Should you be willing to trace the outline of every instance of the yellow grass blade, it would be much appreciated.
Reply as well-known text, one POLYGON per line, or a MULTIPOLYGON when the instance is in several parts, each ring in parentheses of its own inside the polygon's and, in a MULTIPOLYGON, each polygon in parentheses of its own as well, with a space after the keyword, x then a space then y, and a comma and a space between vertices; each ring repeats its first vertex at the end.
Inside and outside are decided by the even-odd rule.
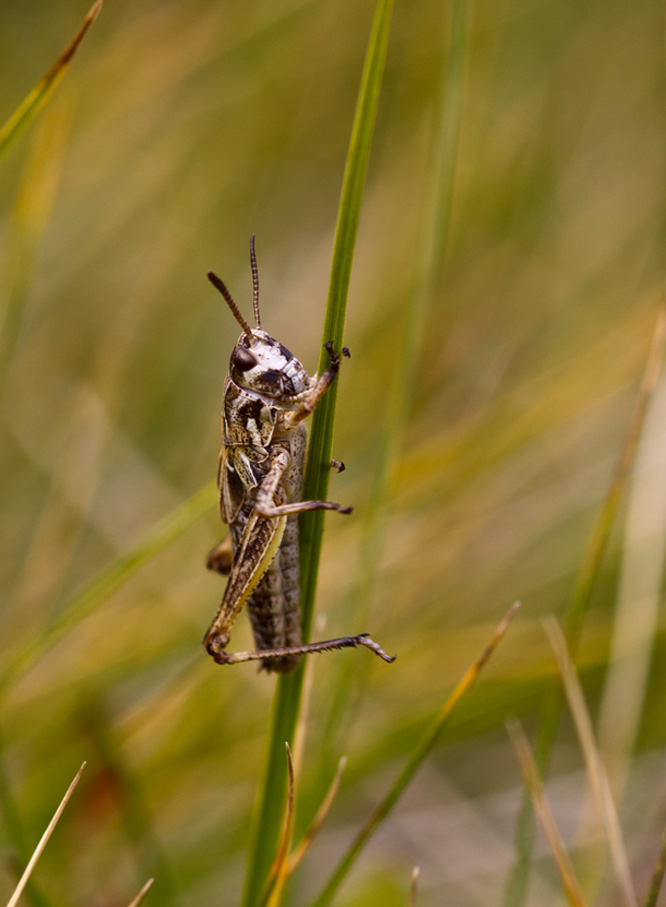
POLYGON ((519 605, 516 601, 508 611, 498 626, 489 642, 478 657, 466 672, 442 707, 429 728, 418 741, 404 767, 390 790, 370 814, 335 869, 323 890, 314 903, 314 907, 324 907, 329 904, 360 853, 370 838, 385 819, 437 741, 442 730, 458 702, 475 682, 483 668, 506 632, 519 605))
POLYGON ((627 494, 626 514, 623 519, 620 564, 614 603, 608 661, 596 722, 597 738, 600 748, 607 756, 607 770, 616 802, 622 801, 651 683, 655 642, 658 635, 665 567, 663 553, 666 543, 666 466, 658 453, 663 448, 664 390, 663 385, 652 394, 627 494))
POLYGON ((419 867, 417 865, 413 870, 411 883, 410 890, 410 895, 408 905, 408 907, 415 907, 416 902, 416 898, 418 883, 418 879, 420 871, 419 867))
POLYGON ((140 891, 137 895, 127 907, 138 907, 143 901, 145 897, 152 885, 155 879, 150 878, 144 885, 140 891))
POLYGON ((654 867, 647 895, 644 902, 643 907, 656 907, 664 876, 666 869, 666 830, 662 836, 661 848, 657 860, 654 867))
MULTIPOLYGON (((305 664, 302 693, 301 705, 295 730, 292 751, 292 759, 295 772, 299 772, 302 765, 309 718, 311 698, 314 680, 315 659, 308 659, 305 664)), ((326 621, 320 617, 317 621, 318 639, 325 638, 323 631, 326 621)))
POLYGON ((289 744, 285 743, 288 773, 287 798, 284 825, 277 853, 269 873, 265 889, 258 902, 261 907, 278 907, 280 902, 283 888, 289 874, 288 861, 288 856, 292 838, 295 808, 295 783, 294 768, 291 751, 289 744))
MULTIPOLYGON (((635 457, 650 402, 662 367, 666 343, 666 310, 662 305, 656 322, 643 374, 625 437, 601 506, 590 534, 565 620, 565 632, 570 651, 576 657, 583 626, 600 573, 600 569, 635 457)), ((527 796, 523 803, 517 826, 515 862, 507 883, 504 902, 505 907, 521 907, 525 900, 532 836, 532 817, 527 796)), ((562 705, 559 684, 555 683, 547 692, 542 705, 535 747, 539 767, 544 771, 547 767, 554 744, 562 705)))
POLYGON ((209 482, 155 523, 132 548, 120 555, 94 576, 60 606, 57 616, 40 631, 34 634, 13 659, 7 661, 0 670, 0 693, 10 686, 17 674, 27 669, 94 610, 129 578, 136 570, 178 537, 207 511, 215 505, 216 498, 215 483, 209 482))
POLYGON ((321 805, 304 836, 290 857, 288 871, 289 876, 295 870, 307 852, 320 829, 328 813, 339 788, 342 775, 347 762, 347 757, 343 756, 339 761, 336 773, 328 791, 321 805))
POLYGON ((666 345, 666 309, 662 308, 657 318, 645 367, 627 433, 603 503, 590 538, 567 617, 566 631, 571 651, 576 652, 584 620, 598 575, 600 566, 625 487, 629 472, 634 462, 646 415, 662 367, 666 345))
POLYGON ((71 797, 85 767, 86 763, 84 762, 69 787, 49 824, 38 844, 12 896, 7 904, 7 907, 15 907, 35 866, 43 851, 68 802, 71 797))
POLYGON ((626 907, 637 907, 637 900, 631 877, 626 847, 605 768, 601 760, 583 693, 561 628, 553 617, 543 622, 564 684, 564 688, 585 758, 591 790, 604 827, 609 847, 614 873, 626 907))
POLYGON ((522 728, 518 722, 508 722, 506 728, 519 761, 526 785, 532 800, 533 806, 549 845, 567 896, 572 907, 585 907, 585 901, 574 874, 572 866, 544 791, 533 754, 522 728))
POLYGON ((24 100, 0 129, 0 156, 4 152, 11 142, 37 113, 53 91, 64 74, 74 54, 100 11, 102 4, 102 0, 96 0, 79 29, 70 43, 46 74, 24 100))

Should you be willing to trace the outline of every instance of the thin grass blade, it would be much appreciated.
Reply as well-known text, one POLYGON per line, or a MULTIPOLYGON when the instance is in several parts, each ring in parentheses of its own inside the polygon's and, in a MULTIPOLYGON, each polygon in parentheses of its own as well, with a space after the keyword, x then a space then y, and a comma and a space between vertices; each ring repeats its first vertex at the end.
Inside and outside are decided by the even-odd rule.
MULTIPOLYGON (((591 602, 603 558, 635 456, 650 400, 652 396, 662 367, 666 342, 666 309, 662 306, 657 319, 644 371, 623 445, 614 468, 606 493, 592 530, 565 618, 565 635, 572 657, 575 662, 584 620, 591 602)), ((526 897, 534 825, 530 800, 526 792, 516 828, 514 865, 509 875, 505 892, 504 907, 522 907, 526 897)), ((545 775, 550 758, 562 709, 562 697, 559 683, 554 682, 546 693, 540 714, 535 747, 535 758, 541 773, 545 775)))
POLYGON ((589 780, 596 805, 602 820, 609 847, 613 869, 625 907, 637 907, 637 900, 632 881, 626 847, 605 768, 601 760, 583 693, 561 629, 557 621, 552 618, 543 622, 563 681, 568 703, 574 719, 580 743, 585 757, 589 780))
POLYGON ((131 902, 127 907, 138 907, 144 900, 149 890, 153 886, 154 879, 150 878, 145 884, 134 899, 131 902))
POLYGON ((618 578, 605 619, 611 622, 603 686, 596 712, 595 727, 599 749, 604 753, 607 772, 615 800, 619 805, 624 799, 634 756, 641 747, 639 740, 649 706, 655 670, 659 671, 660 623, 662 614, 664 581, 666 576, 666 459, 663 433, 666 422, 666 382, 662 376, 652 397, 627 491, 622 527, 618 534, 618 578))
MULTIPOLYGON (((295 771, 299 772, 303 763, 308 724, 314 679, 315 660, 309 658, 305 664, 299 712, 295 730, 292 748, 292 755, 295 771)), ((325 639, 324 631, 325 619, 316 621, 321 627, 322 631, 318 638, 325 639)))
POLYGON ((511 607, 498 626, 490 641, 459 682, 428 729, 417 743, 401 773, 388 793, 372 812, 339 863, 322 892, 314 903, 313 907, 324 907, 329 904, 364 847, 387 816, 426 757, 433 748, 456 705, 472 686, 506 632, 519 605, 516 601, 511 607))
POLYGON ((0 381, 4 386, 20 330, 41 242, 49 221, 62 171, 70 128, 70 117, 61 105, 54 104, 32 134, 7 227, 4 260, 0 269, 0 381))
POLYGON ((70 62, 93 22, 96 18, 102 6, 102 0, 97 0, 88 13, 81 26, 70 43, 46 74, 24 100, 0 129, 0 156, 4 153, 11 143, 36 115, 47 100, 63 76, 70 62))
POLYGON ((420 870, 418 866, 413 868, 410 890, 410 895, 408 903, 409 907, 415 907, 416 903, 416 898, 418 885, 418 881, 420 870))
POLYGON ((451 10, 451 28, 448 52, 441 76, 442 88, 433 140, 431 178, 428 182, 421 236, 418 246, 422 258, 417 264, 409 300, 403 311, 403 319, 399 335, 400 351, 394 358, 394 368, 380 440, 377 462, 373 475, 360 561, 359 581, 362 585, 354 596, 354 607, 366 611, 375 580, 376 568, 383 547, 385 519, 383 513, 392 469, 403 442, 414 397, 416 377, 419 372, 419 358, 428 321, 428 313, 445 260, 448 242, 462 113, 469 26, 469 0, 454 0, 451 10))
POLYGON ((507 723, 507 729, 520 764, 528 792, 531 796, 535 811, 541 825, 550 848, 567 897, 572 907, 585 907, 585 901, 577 881, 568 855, 543 788, 535 759, 523 730, 518 722, 507 723))
POLYGON ((263 907, 278 907, 285 882, 289 874, 288 858, 292 840, 295 808, 295 783, 294 766, 290 748, 288 743, 285 744, 287 763, 287 799, 283 831, 276 856, 269 873, 264 891, 257 902, 263 907))
MULTIPOLYGON (((378 0, 366 54, 344 175, 336 229, 322 343, 332 341, 335 350, 341 351, 351 267, 379 95, 383 74, 393 0, 378 0)), ((285 792, 285 780, 280 768, 283 741, 293 741, 302 690, 303 666, 299 670, 278 680, 269 730, 268 745, 262 776, 260 799, 249 855, 243 905, 249 907, 255 904, 268 872, 278 837, 285 792)), ((304 499, 326 499, 330 466, 337 381, 335 381, 314 413, 309 443, 303 491, 304 499)), ((302 629, 304 641, 309 640, 314 610, 314 601, 323 531, 323 511, 303 514, 300 526, 300 552, 302 629)), ((327 366, 326 355, 322 352, 320 371, 327 366)))
MULTIPOLYGON (((349 284, 364 187, 384 67, 393 0, 378 0, 364 65, 343 182, 334 242, 329 289, 322 337, 322 350, 319 363, 319 374, 328 366, 328 355, 323 348, 323 344, 331 340, 336 351, 342 348, 349 284)), ((327 500, 337 388, 335 382, 313 415, 303 490, 304 499, 327 500)), ((302 625, 305 639, 309 639, 314 610, 314 602, 324 523, 324 511, 314 511, 303 515, 301 526, 302 545, 301 558, 302 625)))
POLYGON ((86 765, 85 761, 74 778, 59 805, 37 846, 12 896, 8 902, 6 907, 15 907, 19 900, 27 882, 33 872, 34 868, 42 853, 77 785, 83 771, 86 765))
POLYGON ((653 871, 649 888, 643 907, 657 907, 658 898, 661 890, 666 869, 666 829, 663 834, 660 851, 653 871))
POLYGON ((96 609, 105 599, 119 588, 144 564, 182 534, 206 512, 214 507, 216 499, 215 483, 210 482, 156 523, 133 548, 110 563, 61 606, 57 617, 44 627, 40 633, 34 633, 16 657, 8 660, 0 676, 0 692, 20 673, 26 670, 82 620, 96 609))
POLYGON ((585 616, 596 584, 602 559, 607 547, 611 529, 615 521, 628 476, 634 461, 638 443, 643 427, 649 403, 654 391, 663 363, 666 344, 666 309, 662 307, 657 319, 644 371, 624 443, 614 469, 606 495, 592 532, 567 615, 566 636, 569 647, 575 657, 585 616))
MULTIPOLYGON (((444 13, 449 30, 447 51, 440 75, 440 90, 435 109, 428 179, 422 205, 423 211, 412 285, 403 306, 400 327, 397 333, 399 349, 392 358, 392 372, 361 536, 356 573, 347 597, 346 614, 352 614, 359 627, 366 627, 388 526, 387 505, 392 474, 408 429, 423 343, 436 288, 442 273, 447 252, 463 107, 466 62, 468 58, 469 16, 469 0, 454 0, 450 10, 444 13)), ((344 749, 343 720, 348 724, 369 666, 367 659, 351 677, 341 664, 337 665, 336 682, 327 720, 326 739, 335 740, 344 749)), ((322 759, 322 771, 330 774, 331 762, 322 759)))
POLYGON ((343 756, 339 761, 336 773, 321 805, 302 839, 294 850, 290 858, 288 873, 292 874, 308 851, 326 818, 338 791, 343 772, 347 762, 347 757, 343 756))

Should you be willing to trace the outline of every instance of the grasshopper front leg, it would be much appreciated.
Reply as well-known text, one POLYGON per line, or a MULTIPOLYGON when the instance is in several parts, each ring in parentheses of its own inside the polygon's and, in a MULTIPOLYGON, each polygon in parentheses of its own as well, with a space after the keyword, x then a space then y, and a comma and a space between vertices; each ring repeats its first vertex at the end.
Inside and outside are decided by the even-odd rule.
MULTIPOLYGON (((331 385, 339 369, 340 363, 340 358, 333 348, 333 342, 329 341, 323 345, 330 356, 331 362, 329 367, 318 379, 315 385, 303 394, 296 408, 284 416, 286 426, 292 428, 310 415, 316 407, 319 401, 331 385)), ((343 354, 346 358, 350 357, 349 349, 343 346, 343 354)))

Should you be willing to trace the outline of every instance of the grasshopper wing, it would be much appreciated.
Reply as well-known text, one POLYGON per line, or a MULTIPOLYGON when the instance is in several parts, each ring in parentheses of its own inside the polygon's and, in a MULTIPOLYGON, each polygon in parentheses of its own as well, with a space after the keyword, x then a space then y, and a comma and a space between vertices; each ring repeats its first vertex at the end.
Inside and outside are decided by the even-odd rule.
POLYGON ((225 445, 220 452, 218 472, 219 505, 222 521, 230 526, 236 522, 245 500, 245 490, 242 480, 233 466, 228 453, 228 449, 225 445))

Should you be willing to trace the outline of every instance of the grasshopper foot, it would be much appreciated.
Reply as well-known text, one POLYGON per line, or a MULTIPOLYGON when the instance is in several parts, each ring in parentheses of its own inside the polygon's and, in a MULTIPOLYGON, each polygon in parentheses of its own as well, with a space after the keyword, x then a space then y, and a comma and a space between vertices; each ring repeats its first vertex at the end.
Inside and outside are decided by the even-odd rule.
POLYGON ((386 652, 372 639, 368 633, 362 633, 353 638, 357 644, 367 647, 381 658, 388 663, 392 663, 396 660, 397 655, 388 656, 386 652))

